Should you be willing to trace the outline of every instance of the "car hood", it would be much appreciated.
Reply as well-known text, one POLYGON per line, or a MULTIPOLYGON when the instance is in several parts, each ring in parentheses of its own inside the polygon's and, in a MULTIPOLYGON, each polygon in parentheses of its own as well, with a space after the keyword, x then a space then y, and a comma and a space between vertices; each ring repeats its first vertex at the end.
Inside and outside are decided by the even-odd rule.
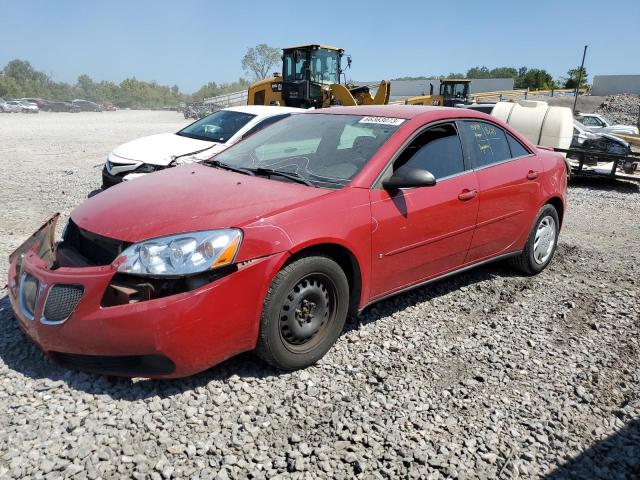
POLYGON ((187 156, 206 149, 209 157, 218 152, 223 145, 213 142, 194 139, 171 133, 165 133, 142 137, 119 146, 113 152, 113 154, 124 159, 156 165, 165 166, 169 165, 176 157, 187 156))
POLYGON ((102 236, 128 242, 135 242, 156 237, 191 231, 231 227, 240 227, 275 212, 294 207, 314 198, 333 193, 329 190, 245 175, 198 164, 190 164, 153 173, 131 182, 125 182, 100 193, 86 201, 72 212, 71 217, 79 227, 102 236))
POLYGON ((638 130, 637 127, 632 126, 628 125, 612 125, 608 127, 604 127, 600 130, 603 132, 614 133, 620 133, 637 134, 638 130))

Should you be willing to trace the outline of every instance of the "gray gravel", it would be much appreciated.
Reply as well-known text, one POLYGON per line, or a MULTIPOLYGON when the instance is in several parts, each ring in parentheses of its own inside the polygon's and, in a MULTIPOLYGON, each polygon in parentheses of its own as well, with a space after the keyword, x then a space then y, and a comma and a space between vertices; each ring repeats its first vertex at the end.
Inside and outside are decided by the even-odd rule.
POLYGON ((606 97, 605 101, 594 111, 603 115, 615 124, 637 125, 640 118, 640 95, 625 94, 623 95, 614 95, 606 97))
MULTIPOLYGON (((640 220, 640 195, 637 186, 625 183, 605 184, 592 181, 572 185, 569 210, 556 256, 547 271, 536 277, 522 277, 501 264, 481 268, 377 304, 349 323, 337 344, 317 366, 293 373, 278 373, 246 353, 192 378, 171 381, 123 380, 65 370, 53 364, 22 335, 11 314, 6 291, 0 292, 0 478, 329 478, 565 478, 640 479, 640 220)), ((53 211, 67 212, 99 184, 99 168, 94 168, 116 144, 142 134, 175 130, 185 122, 172 112, 106 112, 101 114, 0 116, 0 223, 0 274, 6 275, 6 256, 53 211)))

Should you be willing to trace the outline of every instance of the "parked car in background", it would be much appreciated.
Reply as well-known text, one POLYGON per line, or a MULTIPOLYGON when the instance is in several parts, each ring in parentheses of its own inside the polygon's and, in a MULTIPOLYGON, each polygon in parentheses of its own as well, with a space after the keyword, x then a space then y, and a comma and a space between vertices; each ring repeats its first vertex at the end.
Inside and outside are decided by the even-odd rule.
POLYGON ((102 111, 102 107, 96 103, 90 101, 79 99, 74 99, 71 103, 81 111, 85 111, 100 112, 102 111))
POLYGON ((602 115, 591 113, 579 113, 575 117, 586 129, 595 133, 606 133, 613 134, 617 133, 622 134, 638 135, 639 131, 637 126, 613 124, 602 115))
POLYGON ((5 102, 0 105, 1 111, 7 113, 38 113, 39 111, 38 106, 34 103, 18 100, 10 100, 5 102))
POLYGON ((582 124, 578 121, 574 119, 574 133, 571 148, 579 148, 587 150, 592 150, 600 152, 621 155, 628 155, 631 151, 631 147, 629 143, 613 135, 605 133, 594 133, 590 131, 582 124))
POLYGON ((39 113, 39 108, 37 104, 35 103, 30 102, 22 100, 19 102, 22 107, 22 112, 25 113, 39 113))
POLYGON ((197 373, 238 353, 251 350, 280 370, 305 368, 321 359, 340 335, 347 317, 382 299, 494 260, 504 259, 529 276, 547 268, 556 250, 567 194, 565 163, 561 154, 534 146, 515 130, 491 116, 467 109, 411 106, 356 106, 320 109, 288 117, 252 135, 206 162, 181 166, 129 182, 88 199, 72 212, 61 242, 54 246, 56 215, 10 256, 7 292, 17 323, 49 357, 67 367, 116 375, 140 377, 179 377, 197 373))
POLYGON ((115 111, 117 110, 115 104, 111 102, 103 102, 102 107, 104 112, 105 111, 115 111))
POLYGON ((78 112, 80 111, 79 107, 70 102, 58 101, 50 101, 48 107, 49 111, 56 112, 78 112))
POLYGON ((19 101, 13 100, 9 100, 0 104, 0 108, 3 113, 18 113, 22 112, 22 106, 19 101))
POLYGON ((39 110, 48 111, 48 109, 50 102, 46 100, 39 98, 21 98, 20 101, 24 103, 32 103, 38 106, 39 110))
POLYGON ((223 109, 195 122, 176 133, 159 134, 140 138, 119 146, 110 153, 102 171, 103 189, 126 180, 130 180, 148 173, 185 163, 189 163, 209 158, 227 148, 243 138, 294 113, 298 113, 305 110, 291 107, 267 106, 240 106, 223 109))

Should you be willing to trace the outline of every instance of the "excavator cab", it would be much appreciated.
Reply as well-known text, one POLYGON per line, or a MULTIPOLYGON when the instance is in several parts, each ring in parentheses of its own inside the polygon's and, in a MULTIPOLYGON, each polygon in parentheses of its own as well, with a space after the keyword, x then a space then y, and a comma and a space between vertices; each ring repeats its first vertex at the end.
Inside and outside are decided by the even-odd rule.
POLYGON ((452 107, 458 104, 466 104, 470 103, 469 92, 470 80, 466 79, 442 79, 440 86, 440 95, 442 99, 443 106, 452 107))
MULTIPOLYGON (((335 47, 319 45, 304 45, 283 49, 282 62, 282 72, 265 79, 257 81, 248 88, 247 97, 247 105, 282 105, 303 108, 321 108, 337 105, 349 106, 358 105, 387 104, 390 96, 390 82, 386 80, 381 81, 373 97, 368 86, 363 86, 341 83, 343 72, 341 65, 344 50, 335 47)), ((351 66, 351 58, 347 56, 347 67, 351 66)))
POLYGON ((317 45, 307 45, 298 47, 283 49, 282 93, 282 98, 287 106, 306 108, 314 107, 319 109, 325 104, 326 92, 330 85, 340 83, 342 49, 317 45))

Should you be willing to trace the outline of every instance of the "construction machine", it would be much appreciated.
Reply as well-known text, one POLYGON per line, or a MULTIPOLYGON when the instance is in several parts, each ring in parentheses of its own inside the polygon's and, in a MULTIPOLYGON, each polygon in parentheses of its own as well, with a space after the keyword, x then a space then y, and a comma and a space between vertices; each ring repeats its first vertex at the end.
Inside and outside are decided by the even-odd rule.
MULTIPOLYGON (((336 47, 320 45, 304 45, 283 49, 281 73, 276 73, 271 77, 256 82, 249 87, 247 105, 280 105, 304 108, 321 108, 336 105, 350 106, 359 105, 379 105, 388 103, 390 92, 390 82, 384 79, 378 87, 375 96, 371 94, 369 86, 359 86, 347 83, 342 64, 344 50, 336 47), (344 76, 344 83, 340 80, 344 76)), ((351 57, 346 55, 348 69, 351 65, 351 57)))
POLYGON ((441 79, 440 84, 439 95, 433 95, 433 85, 431 85, 431 91, 429 95, 418 96, 409 98, 405 101, 405 104, 416 105, 428 105, 453 107, 460 104, 467 104, 471 103, 469 92, 469 88, 471 80, 467 79, 441 79))

